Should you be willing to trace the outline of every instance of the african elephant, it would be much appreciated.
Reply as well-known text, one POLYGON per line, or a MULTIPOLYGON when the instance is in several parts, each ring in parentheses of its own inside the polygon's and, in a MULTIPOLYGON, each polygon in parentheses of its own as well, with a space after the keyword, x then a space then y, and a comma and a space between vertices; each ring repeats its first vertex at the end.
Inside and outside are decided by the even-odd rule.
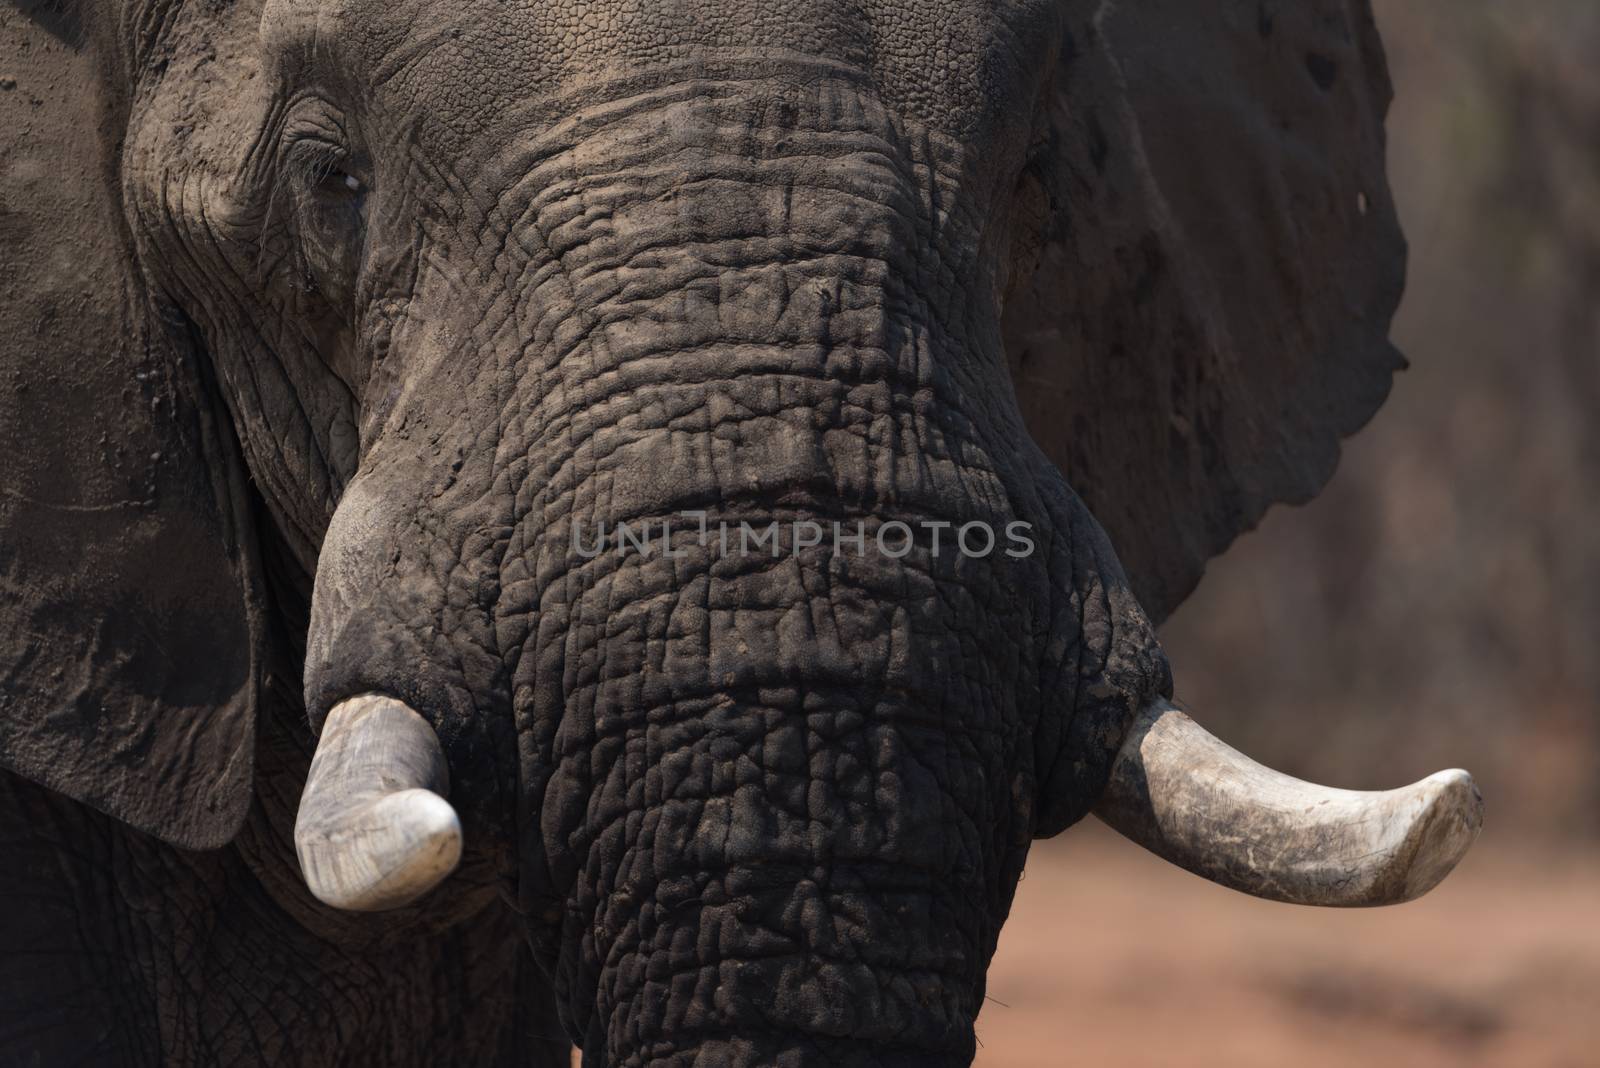
POLYGON ((1219 551, 1273 502, 1311 497, 1403 363, 1386 336, 1403 280, 1403 247, 1383 171, 1384 60, 1365 0, 702 3, 487 0, 89 0, 3 9, 0 471, 0 1059, 7 1064, 562 1065, 571 1036, 590 1065, 957 1065, 971 1062, 986 969, 1031 843, 1093 812, 1166 857, 1237 888, 1290 901, 1370 905, 1423 893, 1454 864, 1478 827, 1475 788, 1457 771, 1385 795, 1329 792, 1256 767, 1177 713, 1155 628, 1219 551))

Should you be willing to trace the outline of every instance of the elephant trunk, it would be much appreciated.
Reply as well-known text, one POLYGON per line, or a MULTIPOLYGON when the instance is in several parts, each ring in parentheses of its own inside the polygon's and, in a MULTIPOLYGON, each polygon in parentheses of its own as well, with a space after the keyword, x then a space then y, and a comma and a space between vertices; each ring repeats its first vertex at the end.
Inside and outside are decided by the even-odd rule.
POLYGON ((553 742, 553 772, 541 788, 539 839, 524 846, 549 874, 523 884, 529 911, 559 918, 557 983, 575 992, 574 1028, 616 1063, 967 1064, 987 964, 1031 833, 1031 781, 1011 771, 1028 759, 1029 689, 1010 680, 1026 677, 1027 597, 990 564, 936 560, 925 549, 901 562, 823 546, 723 558, 686 533, 674 544, 677 559, 607 554, 585 569, 543 655, 560 662, 565 718, 553 742))

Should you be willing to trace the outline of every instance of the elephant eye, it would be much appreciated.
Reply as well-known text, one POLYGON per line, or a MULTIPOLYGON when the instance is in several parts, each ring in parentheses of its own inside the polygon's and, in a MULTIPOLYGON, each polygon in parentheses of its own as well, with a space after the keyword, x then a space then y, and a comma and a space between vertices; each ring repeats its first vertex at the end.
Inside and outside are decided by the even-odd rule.
POLYGON ((358 196, 366 192, 366 185, 360 178, 337 166, 328 168, 318 185, 319 192, 331 196, 358 196))
POLYGON ((324 201, 341 201, 360 197, 368 191, 368 185, 355 158, 344 146, 319 134, 293 140, 287 153, 287 170, 300 190, 324 201))
POLYGON ((367 183, 352 170, 352 164, 342 158, 318 160, 310 166, 310 186, 313 192, 320 197, 336 200, 346 200, 364 195, 367 190, 367 183))
POLYGON ((352 292, 365 241, 367 201, 372 187, 363 176, 360 163, 340 146, 318 139, 297 143, 290 158, 294 186, 297 190, 292 199, 297 217, 296 230, 306 270, 297 279, 302 289, 320 294, 337 305, 346 303, 352 292))

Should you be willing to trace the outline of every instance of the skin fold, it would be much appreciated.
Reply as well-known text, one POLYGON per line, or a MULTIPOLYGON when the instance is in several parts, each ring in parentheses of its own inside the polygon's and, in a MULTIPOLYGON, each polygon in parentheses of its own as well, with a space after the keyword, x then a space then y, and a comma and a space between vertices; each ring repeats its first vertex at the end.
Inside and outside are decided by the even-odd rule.
MULTIPOLYGON (((249 622, 255 754, 237 835, 199 831, 173 846, 20 776, 0 772, 0 899, 41 901, 0 921, 36 978, 0 966, 0 1045, 57 1064, 564 1064, 569 1036, 590 1065, 967 1065, 987 967, 1030 845, 1089 812, 1136 712, 1173 688, 1152 624, 1100 525, 1023 425, 1006 300, 1049 252, 1037 154, 1054 138, 1062 65, 1088 47, 1092 11, 1057 2, 718 4, 252 0, 215 4, 148 1, 83 9, 61 37, 99 73, 108 191, 152 333, 186 354, 214 453, 249 622), (461 869, 434 892, 394 914, 336 914, 306 892, 290 845, 296 807, 321 721, 340 700, 372 691, 404 700, 439 736, 467 846, 461 869), (777 522, 779 551, 723 552, 699 527, 777 522), (961 553, 954 532, 969 524, 1027 531, 1031 552, 961 553), (626 525, 657 532, 650 550, 588 552, 573 538, 626 525), (918 531, 904 556, 875 551, 875 532, 897 521, 918 531), (866 552, 834 541, 834 526, 866 532, 866 552), (826 531, 819 544, 795 545, 796 522, 826 531)), ((74 794, 111 813, 122 801, 74 794)))

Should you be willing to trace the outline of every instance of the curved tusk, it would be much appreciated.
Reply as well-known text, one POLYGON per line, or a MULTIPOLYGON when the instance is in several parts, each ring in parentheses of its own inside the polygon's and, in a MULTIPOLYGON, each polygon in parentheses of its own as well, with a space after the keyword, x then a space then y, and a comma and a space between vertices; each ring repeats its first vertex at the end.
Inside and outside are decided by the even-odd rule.
POLYGON ((406 905, 436 885, 455 869, 462 852, 462 832, 457 814, 448 801, 448 771, 439 742, 430 725, 408 705, 383 695, 365 694, 338 703, 326 719, 302 796, 294 833, 296 850, 306 883, 316 897, 335 908, 372 912, 406 905))
POLYGON ((1381 792, 1346 791, 1303 782, 1261 766, 1219 741, 1166 701, 1157 701, 1144 711, 1121 748, 1095 814, 1119 832, 1159 856, 1209 880, 1260 897, 1293 903, 1332 906, 1372 906, 1410 901, 1436 886, 1454 867, 1480 833, 1483 801, 1470 774, 1459 769, 1442 771, 1407 787, 1381 792))

